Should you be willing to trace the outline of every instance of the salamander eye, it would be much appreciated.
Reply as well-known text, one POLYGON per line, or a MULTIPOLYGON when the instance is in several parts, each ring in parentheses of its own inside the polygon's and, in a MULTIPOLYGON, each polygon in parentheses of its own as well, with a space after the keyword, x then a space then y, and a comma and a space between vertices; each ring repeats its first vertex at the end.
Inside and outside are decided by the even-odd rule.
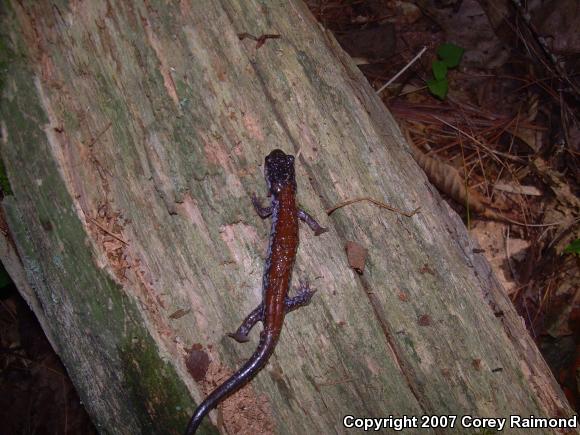
POLYGON ((293 157, 295 156, 289 155, 288 158, 288 160, 290 163, 294 163, 295 158, 293 157))

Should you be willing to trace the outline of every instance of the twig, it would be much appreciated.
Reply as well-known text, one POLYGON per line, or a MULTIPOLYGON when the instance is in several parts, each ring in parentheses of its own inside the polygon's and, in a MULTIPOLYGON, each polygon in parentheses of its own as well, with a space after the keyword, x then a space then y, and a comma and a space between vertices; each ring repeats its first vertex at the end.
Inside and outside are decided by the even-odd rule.
POLYGON ((256 41, 256 49, 260 48, 265 42, 268 39, 279 39, 281 35, 277 34, 262 34, 261 36, 257 37, 249 33, 246 32, 238 34, 238 38, 241 40, 248 38, 253 40, 256 41))
POLYGON ((398 209, 387 204, 372 198, 368 197, 359 197, 357 198, 351 199, 340 203, 327 210, 327 215, 331 214, 338 209, 351 204, 358 202, 364 201, 368 201, 378 206, 403 215, 407 217, 411 217, 417 213, 420 209, 420 206, 411 212, 406 212, 402 210, 398 209))
POLYGON ((124 240, 120 237, 111 232, 104 227, 93 218, 91 216, 89 219, 99 228, 106 233, 119 241, 126 245, 130 244, 124 240))
POLYGON ((505 252, 506 258, 509 268, 511 275, 512 280, 514 281, 516 285, 520 284, 514 268, 513 263, 511 259, 510 246, 510 228, 508 225, 505 232, 505 252))
POLYGON ((112 122, 109 122, 102 130, 102 131, 97 134, 98 135, 94 137, 88 145, 88 147, 92 147, 109 129, 112 125, 112 122))
POLYGON ((334 381, 331 381, 317 384, 318 387, 322 387, 338 385, 346 383, 352 382, 355 380, 351 377, 346 377, 346 378, 334 381))
POLYGON ((411 66, 424 54, 428 47, 424 46, 418 54, 405 66, 394 76, 375 93, 378 95, 381 93, 403 73, 411 66))
POLYGON ((525 163, 525 161, 521 158, 516 157, 508 154, 497 151, 491 149, 485 145, 479 140, 465 131, 440 118, 437 116, 433 115, 433 119, 434 118, 470 139, 474 142, 479 145, 491 155, 494 159, 498 160, 498 163, 502 164, 502 162, 495 156, 499 155, 506 158, 520 163, 525 163))
POLYGON ((528 227, 533 227, 542 228, 555 226, 559 226, 567 222, 565 220, 548 223, 536 224, 532 224, 524 222, 516 221, 492 210, 487 209, 478 214, 489 219, 498 221, 506 223, 509 223, 521 226, 528 227))

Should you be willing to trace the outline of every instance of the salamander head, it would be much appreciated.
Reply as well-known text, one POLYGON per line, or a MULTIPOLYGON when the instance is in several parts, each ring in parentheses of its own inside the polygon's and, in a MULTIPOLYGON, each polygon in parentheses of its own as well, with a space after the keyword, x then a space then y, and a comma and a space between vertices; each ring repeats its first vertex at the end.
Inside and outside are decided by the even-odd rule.
POLYGON ((277 194, 281 191, 283 187, 290 185, 295 191, 296 187, 294 164, 294 156, 285 154, 284 152, 278 149, 274 149, 265 159, 265 176, 268 187, 271 194, 277 194))

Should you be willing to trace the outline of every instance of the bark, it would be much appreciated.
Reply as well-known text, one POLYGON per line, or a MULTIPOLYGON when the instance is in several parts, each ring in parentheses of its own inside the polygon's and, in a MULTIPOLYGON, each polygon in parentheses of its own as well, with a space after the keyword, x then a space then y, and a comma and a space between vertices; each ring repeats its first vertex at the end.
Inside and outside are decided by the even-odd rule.
POLYGON ((253 332, 251 342, 242 346, 225 337, 261 299, 260 283, 270 224, 254 215, 249 193, 266 194, 260 164, 273 147, 297 154, 299 203, 331 230, 317 238, 304 226, 294 277, 309 277, 318 292, 310 306, 289 315, 280 342, 267 368, 246 388, 223 404, 220 425, 227 433, 342 433, 342 416, 465 415, 504 417, 513 414, 555 417, 572 413, 547 367, 481 253, 476 250, 459 218, 444 204, 414 162, 390 114, 349 59, 300 2, 220 1, 164 2, 11 2, 3 8, 1 152, 12 191, 1 201, 8 227, 0 255, 59 353, 95 422, 103 433, 180 433, 196 404, 254 351, 259 333, 253 332), (352 204, 327 217, 323 211, 339 201, 366 195, 408 211, 421 206, 421 212, 410 218, 364 203, 352 204), (361 277, 348 267, 343 246, 353 240, 369 249, 365 272, 361 277), (256 40, 237 38, 241 33, 281 35, 257 47, 256 40))

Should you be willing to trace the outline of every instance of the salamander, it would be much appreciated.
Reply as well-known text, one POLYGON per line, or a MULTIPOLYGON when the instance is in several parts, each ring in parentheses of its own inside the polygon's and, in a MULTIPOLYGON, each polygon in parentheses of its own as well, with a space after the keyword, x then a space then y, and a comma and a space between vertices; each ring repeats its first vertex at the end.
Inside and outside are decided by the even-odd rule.
POLYGON ((194 434, 205 416, 222 401, 251 381, 265 365, 272 354, 279 339, 282 329, 285 316, 288 312, 309 304, 314 292, 310 287, 307 280, 300 280, 299 293, 293 297, 288 296, 294 263, 299 242, 299 219, 307 223, 317 237, 328 230, 320 226, 313 217, 296 206, 296 183, 293 157, 276 148, 265 159, 264 172, 269 194, 272 198, 270 206, 264 207, 256 196, 252 194, 252 203, 258 215, 262 218, 272 217, 268 251, 265 263, 262 286, 263 302, 246 317, 236 332, 228 335, 239 342, 248 342, 248 333, 259 320, 263 325, 258 346, 247 362, 222 384, 215 389, 196 409, 186 429, 186 435, 194 434))

